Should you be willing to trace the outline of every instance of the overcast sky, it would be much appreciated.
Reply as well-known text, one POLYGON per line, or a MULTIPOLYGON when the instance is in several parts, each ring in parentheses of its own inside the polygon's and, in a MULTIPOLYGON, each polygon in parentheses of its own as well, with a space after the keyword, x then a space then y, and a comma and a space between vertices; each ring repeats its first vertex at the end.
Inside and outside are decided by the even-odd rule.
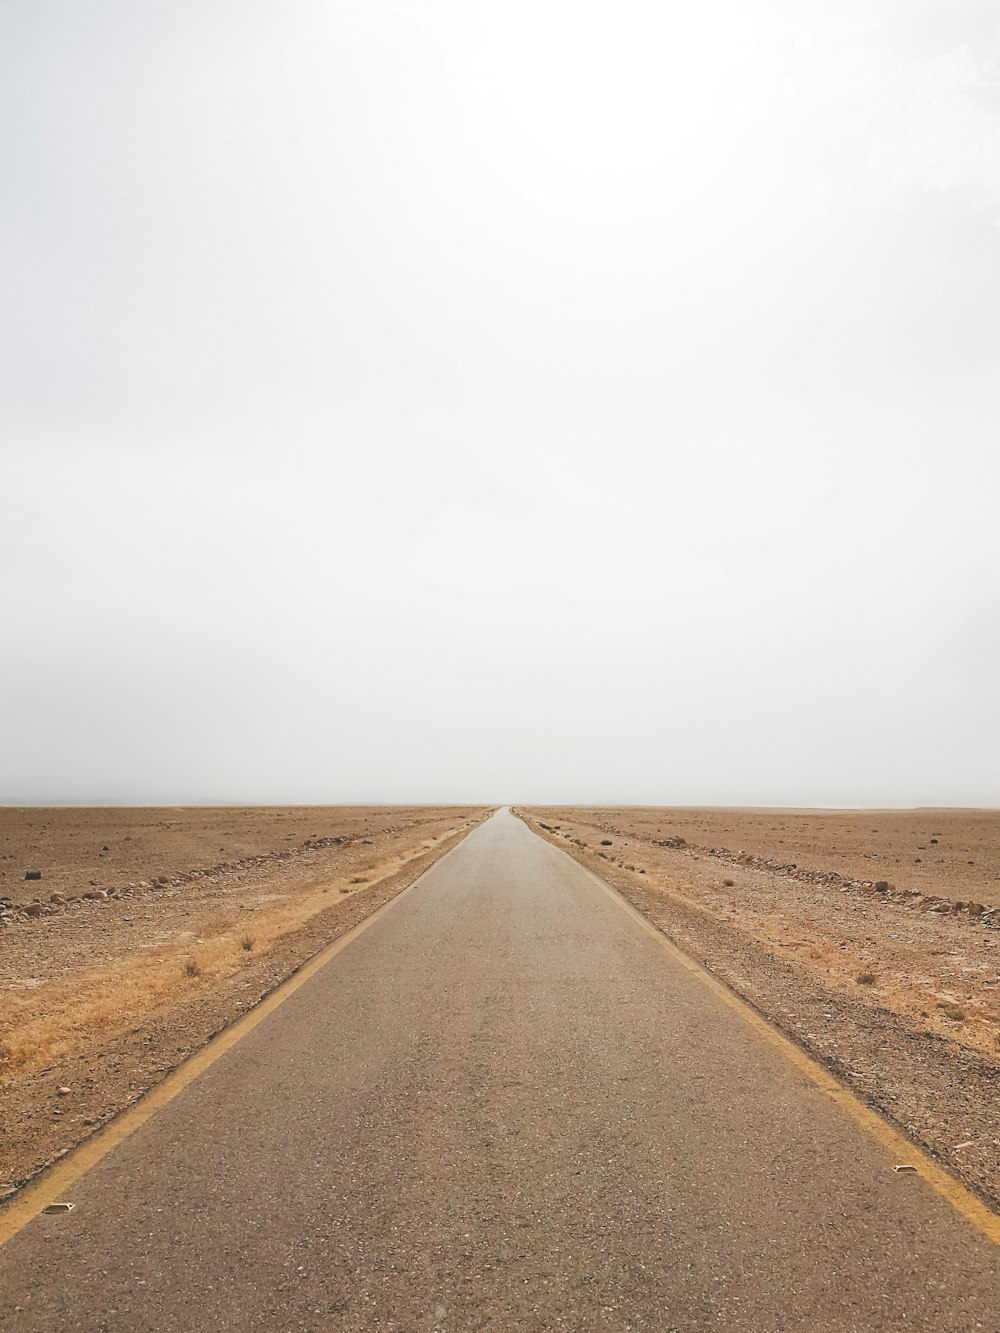
POLYGON ((0 801, 518 801, 789 804, 1000 804, 1000 4, 998 0, 408 1, 5 0, 0 18, 0 801))

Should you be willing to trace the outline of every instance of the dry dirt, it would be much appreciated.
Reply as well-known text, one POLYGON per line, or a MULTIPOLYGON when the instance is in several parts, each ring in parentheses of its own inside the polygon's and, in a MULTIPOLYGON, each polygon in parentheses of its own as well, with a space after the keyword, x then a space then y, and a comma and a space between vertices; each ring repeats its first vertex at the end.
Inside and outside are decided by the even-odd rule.
POLYGON ((308 807, 263 809, 0 809, 0 1196, 0 1201, 140 1096, 203 1042, 259 1000, 317 951, 401 891, 489 811, 470 807, 357 808, 308 807))
POLYGON ((943 1162, 993 1204, 1000 1202, 1000 812, 945 810, 835 812, 550 807, 519 811, 531 826, 609 881, 645 915, 943 1162))

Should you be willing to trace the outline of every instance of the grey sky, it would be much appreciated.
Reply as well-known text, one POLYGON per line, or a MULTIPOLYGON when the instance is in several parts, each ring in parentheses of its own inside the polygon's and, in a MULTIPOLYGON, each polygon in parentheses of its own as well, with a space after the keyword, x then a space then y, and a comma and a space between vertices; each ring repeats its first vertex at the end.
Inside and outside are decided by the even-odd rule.
POLYGON ((997 525, 1000 400, 1000 2, 969 0, 804 0, 800 3, 477 3, 54 3, 6 0, 0 20, 0 429, 2 433, 0 799, 167 801, 530 800, 819 804, 1000 803, 1000 600, 997 525))

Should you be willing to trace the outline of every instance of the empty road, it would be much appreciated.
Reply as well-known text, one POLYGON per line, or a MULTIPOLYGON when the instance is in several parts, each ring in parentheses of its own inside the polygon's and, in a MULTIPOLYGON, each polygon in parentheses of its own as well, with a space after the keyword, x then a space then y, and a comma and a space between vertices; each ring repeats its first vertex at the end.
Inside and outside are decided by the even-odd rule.
POLYGON ((69 1215, 36 1217, 0 1250, 0 1329, 37 1331, 410 1330, 941 1330, 1000 1330, 1000 1251, 916 1175, 895 1173, 885 1149, 689 970, 584 870, 503 811, 477 829, 243 1039, 74 1184, 69 1215))

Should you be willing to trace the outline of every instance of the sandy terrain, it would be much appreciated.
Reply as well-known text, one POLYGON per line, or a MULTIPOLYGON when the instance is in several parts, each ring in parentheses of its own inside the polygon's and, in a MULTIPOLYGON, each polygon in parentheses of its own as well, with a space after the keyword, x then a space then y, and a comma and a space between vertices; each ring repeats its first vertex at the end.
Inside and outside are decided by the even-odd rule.
POLYGON ((488 812, 471 808, 312 808, 276 809, 0 809, 0 1087, 0 1199, 148 1089, 192 1050, 257 1001, 312 954, 399 892, 488 812))
MULTIPOLYGON (((125 1123, 93 1150, 118 1144, 93 1170, 77 1159, 24 1202, 23 1229, 0 1247, 0 1327, 7 1333, 101 1330, 105 1333, 472 1333, 985 1333, 997 1329, 1000 1235, 966 1197, 941 1196, 939 1174, 899 1135, 878 1138, 816 1085, 798 1060, 649 933, 581 868, 506 812, 497 812, 329 965, 321 969, 130 1137, 125 1123), (49 1199, 74 1203, 73 1215, 37 1216, 49 1199), (916 1172, 898 1174, 893 1165, 916 1158, 916 1172)), ((13 1217, 0 1211, 0 1242, 13 1217)))
POLYGON ((979 811, 847 812, 540 808, 522 812, 534 827, 613 883, 635 905, 887 1114, 983 1193, 1000 1200, 1000 813, 979 811))

